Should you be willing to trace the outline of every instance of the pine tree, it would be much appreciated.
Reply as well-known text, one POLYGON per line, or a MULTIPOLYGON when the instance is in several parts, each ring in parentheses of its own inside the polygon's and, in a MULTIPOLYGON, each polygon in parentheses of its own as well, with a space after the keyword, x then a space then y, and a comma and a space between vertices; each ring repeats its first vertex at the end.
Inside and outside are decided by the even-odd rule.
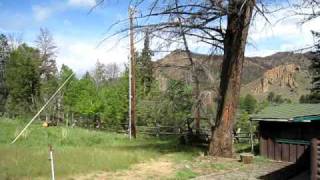
POLYGON ((315 51, 312 53, 313 55, 311 67, 312 73, 312 82, 313 86, 311 90, 312 92, 312 94, 319 94, 320 92, 320 33, 318 32, 313 32, 314 37, 316 37, 317 41, 315 45, 315 51))
POLYGON ((7 63, 5 77, 5 82, 8 88, 9 92, 8 100, 6 104, 7 110, 12 114, 19 115, 28 114, 36 109, 36 102, 39 97, 40 91, 40 69, 39 69, 41 61, 40 59, 40 55, 38 50, 28 46, 26 44, 22 44, 15 50, 10 54, 10 57, 7 63))
POLYGON ((150 48, 150 41, 149 32, 146 32, 145 38, 144 41, 144 47, 142 51, 140 56, 138 56, 137 61, 138 71, 138 75, 141 85, 143 88, 143 94, 146 95, 149 93, 151 88, 153 79, 152 72, 152 64, 151 57, 153 54, 150 48))
POLYGON ((248 94, 247 94, 243 100, 242 104, 241 102, 242 107, 240 107, 246 111, 246 112, 250 114, 254 113, 257 107, 257 101, 252 95, 248 94))
POLYGON ((8 92, 6 86, 4 76, 5 78, 5 70, 6 64, 8 60, 10 51, 8 50, 10 49, 8 43, 8 41, 6 36, 2 34, 0 34, 0 113, 3 113, 5 110, 5 104, 7 97, 8 92))

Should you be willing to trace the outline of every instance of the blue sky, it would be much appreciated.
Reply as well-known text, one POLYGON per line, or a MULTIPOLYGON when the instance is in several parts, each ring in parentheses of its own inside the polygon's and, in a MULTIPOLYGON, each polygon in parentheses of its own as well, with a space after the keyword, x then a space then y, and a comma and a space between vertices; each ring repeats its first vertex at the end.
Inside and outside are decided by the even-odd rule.
MULTIPOLYGON (((33 45, 36 37, 39 32, 40 27, 45 27, 50 30, 58 47, 57 62, 59 66, 63 63, 71 67, 79 74, 91 69, 97 60, 106 64, 113 62, 120 64, 126 63, 128 59, 128 42, 124 40, 118 43, 117 39, 111 39, 107 41, 101 46, 97 47, 98 43, 107 35, 106 31, 111 24, 116 21, 127 17, 127 11, 128 1, 118 0, 112 0, 88 14, 90 8, 95 5, 95 0, 0 0, 0 32, 7 34, 13 34, 22 35, 24 41, 33 45)), ((320 23, 319 19, 314 20, 303 25, 299 24, 301 17, 292 17, 277 23, 279 17, 287 16, 289 10, 279 12, 268 17, 272 24, 266 24, 262 17, 257 17, 254 21, 249 34, 249 43, 246 53, 247 56, 264 56, 272 54, 279 51, 288 51, 298 49, 313 44, 313 39, 309 30, 320 30, 320 23)), ((195 45, 198 44, 190 42, 192 50, 205 51, 195 45)))

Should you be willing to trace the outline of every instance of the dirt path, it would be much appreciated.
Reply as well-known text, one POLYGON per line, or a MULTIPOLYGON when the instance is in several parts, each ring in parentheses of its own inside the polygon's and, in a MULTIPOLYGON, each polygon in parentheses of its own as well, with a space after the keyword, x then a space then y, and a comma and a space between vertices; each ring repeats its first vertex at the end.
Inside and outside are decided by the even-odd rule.
MULTIPOLYGON (((182 170, 188 169, 197 174, 196 180, 205 180, 209 179, 218 180, 247 180, 260 179, 261 177, 279 169, 283 168, 288 165, 288 163, 278 162, 271 162, 267 161, 263 162, 258 162, 251 164, 245 165, 241 163, 236 159, 221 158, 217 158, 205 156, 195 158, 191 161, 188 161, 177 163, 170 158, 170 154, 156 159, 134 165, 130 169, 114 172, 98 172, 92 173, 85 175, 72 177, 68 179, 85 180, 125 180, 129 179, 132 180, 161 179, 161 180, 168 179, 176 179, 176 173, 182 170)), ((185 177, 184 179, 190 179, 185 177)))
POLYGON ((152 179, 164 179, 169 177, 173 175, 176 169, 175 164, 169 159, 165 157, 162 157, 156 160, 153 159, 147 162, 141 163, 134 165, 131 169, 115 172, 97 172, 82 176, 73 177, 70 179, 85 180, 111 180, 109 179, 116 180, 124 180, 131 179, 129 180, 152 179))
POLYGON ((220 173, 219 172, 197 177, 193 179, 197 180, 208 180, 206 179, 215 180, 252 180, 261 179, 261 177, 275 171, 283 168, 290 164, 291 163, 281 162, 272 162, 274 163, 257 164, 253 163, 253 164, 246 165, 245 168, 240 169, 236 169, 220 173))

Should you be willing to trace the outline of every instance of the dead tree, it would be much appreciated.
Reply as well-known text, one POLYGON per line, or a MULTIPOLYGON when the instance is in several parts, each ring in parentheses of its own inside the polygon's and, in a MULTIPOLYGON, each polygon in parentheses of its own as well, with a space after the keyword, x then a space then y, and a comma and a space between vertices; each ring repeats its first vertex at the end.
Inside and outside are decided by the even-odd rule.
POLYGON ((292 5, 295 11, 294 15, 303 16, 304 18, 303 22, 306 22, 317 18, 320 17, 320 9, 319 11, 320 5, 320 0, 306 0, 302 1, 294 1, 294 3, 292 5), (306 9, 310 9, 310 11, 306 11, 306 9))
POLYGON ((186 37, 184 30, 182 27, 182 21, 179 12, 178 4, 179 4, 178 0, 176 0, 176 5, 177 17, 179 25, 180 30, 180 34, 182 37, 184 47, 187 54, 188 59, 190 63, 191 69, 192 79, 194 86, 193 92, 194 104, 194 111, 195 127, 197 135, 199 132, 200 134, 200 118, 201 120, 200 113, 200 100, 201 102, 200 95, 200 86, 197 71, 195 62, 193 60, 192 56, 186 37))
MULTIPOLYGON (((210 144, 209 153, 212 155, 230 157, 232 154, 232 129, 239 97, 240 87, 240 80, 244 58, 244 54, 248 31, 254 7, 256 7, 257 11, 261 11, 256 5, 255 0, 197 0, 180 1, 172 0, 166 0, 162 1, 154 0, 150 2, 150 8, 145 11, 141 11, 141 15, 137 17, 138 24, 134 27, 137 33, 148 27, 150 36, 162 42, 159 48, 166 47, 171 47, 182 39, 184 43, 188 37, 194 39, 199 43, 205 44, 211 48, 213 53, 223 53, 223 61, 221 75, 221 80, 219 92, 216 121, 212 128, 212 138, 210 144)), ((126 24, 126 28, 122 28, 109 36, 123 34, 125 38, 129 29, 126 23, 128 19, 115 23, 112 27, 126 24)), ((132 5, 138 7, 143 4, 144 0, 135 0, 132 5)))

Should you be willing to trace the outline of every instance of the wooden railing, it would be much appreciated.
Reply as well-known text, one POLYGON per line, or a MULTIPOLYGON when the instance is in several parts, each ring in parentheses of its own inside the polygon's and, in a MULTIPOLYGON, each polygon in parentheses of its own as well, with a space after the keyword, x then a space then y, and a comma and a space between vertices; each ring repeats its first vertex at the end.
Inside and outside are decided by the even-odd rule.
MULTIPOLYGON (((206 136, 206 140, 211 138, 211 131, 208 125, 198 130, 193 127, 193 118, 189 118, 184 122, 186 123, 179 126, 175 126, 161 125, 159 124, 151 126, 137 126, 138 134, 145 134, 158 137, 161 136, 171 136, 169 135, 183 136, 191 133, 196 135, 196 132, 200 132, 201 136, 206 136)), ((69 123, 71 127, 72 126, 82 127, 83 128, 97 130, 114 132, 123 133, 128 133, 128 124, 124 123, 115 125, 108 124, 103 122, 93 122, 92 120, 80 118, 74 121, 69 123)), ((235 143, 250 143, 250 133, 235 133, 233 138, 235 143)), ((254 134, 253 138, 255 141, 257 137, 254 134)))

